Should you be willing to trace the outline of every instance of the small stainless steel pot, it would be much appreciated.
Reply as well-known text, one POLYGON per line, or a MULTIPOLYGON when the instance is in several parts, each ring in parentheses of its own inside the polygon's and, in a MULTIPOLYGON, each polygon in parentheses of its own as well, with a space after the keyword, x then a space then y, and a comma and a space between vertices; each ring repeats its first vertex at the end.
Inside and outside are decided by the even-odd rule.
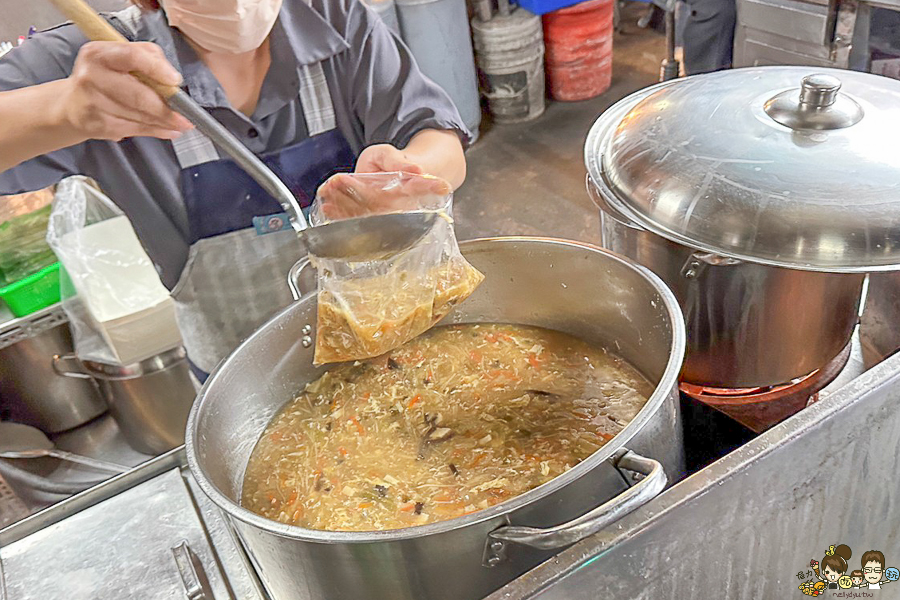
POLYGON ((631 258, 659 275, 674 292, 684 313, 687 335, 687 349, 682 379, 692 384, 722 388, 748 388, 783 384, 821 368, 837 357, 849 342, 857 323, 865 274, 802 271, 741 261, 698 251, 643 229, 603 199, 606 190, 588 175, 587 188, 596 205, 601 209, 601 244, 606 248, 631 258))
POLYGON ((380 532, 334 532, 305 529, 270 521, 239 506, 245 466, 260 434, 278 410, 309 382, 325 371, 312 365, 316 296, 305 296, 261 327, 218 367, 202 389, 190 417, 186 439, 187 461, 202 490, 230 517, 271 596, 277 600, 474 600, 491 592, 575 541, 598 531, 659 493, 667 480, 677 480, 683 472, 683 451, 676 385, 684 350, 683 318, 673 295, 653 273, 609 252, 581 243, 539 238, 496 238, 460 243, 464 256, 487 276, 481 287, 448 318, 448 322, 499 322, 536 325, 562 331, 614 349, 656 385, 654 393, 635 419, 603 448, 571 470, 540 487, 494 507, 459 518, 423 526, 380 532))
POLYGON ((66 316, 60 305, 56 304, 38 312, 3 324, 0 328, 0 391, 11 420, 35 426, 47 433, 58 433, 81 425, 104 413, 107 407, 95 386, 89 381, 65 379, 54 376, 50 359, 55 355, 73 351, 73 343, 66 316))
POLYGON ((196 395, 196 390, 190 375, 184 348, 178 347, 140 362, 129 365, 110 365, 91 361, 81 360, 73 354, 53 357, 53 367, 58 375, 71 378, 90 379, 96 382, 127 442, 137 451, 151 455, 159 455, 182 444, 188 415, 196 395))

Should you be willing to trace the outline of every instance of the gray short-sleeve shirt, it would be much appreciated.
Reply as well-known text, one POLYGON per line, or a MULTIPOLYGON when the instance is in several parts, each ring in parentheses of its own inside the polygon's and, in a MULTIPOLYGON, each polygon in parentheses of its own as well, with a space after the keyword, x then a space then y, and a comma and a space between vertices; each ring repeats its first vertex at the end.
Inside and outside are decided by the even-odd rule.
MULTIPOLYGON (((111 21, 130 37, 159 44, 171 62, 183 73, 186 91, 258 155, 304 141, 308 136, 299 97, 299 68, 321 61, 335 109, 337 126, 357 154, 368 145, 388 142, 402 149, 416 133, 426 128, 455 130, 467 138, 467 130, 448 95, 420 72, 409 50, 388 30, 375 13, 356 0, 285 0, 270 39, 272 59, 254 114, 249 118, 230 106, 220 85, 177 30, 170 28, 162 11, 140 14, 135 7, 111 16, 111 21)), ((179 167, 171 142, 150 138, 130 138, 117 143, 94 140, 32 159, 0 174, 0 196, 43 188, 73 174, 93 177, 130 218, 144 246, 170 288, 175 284, 188 255, 189 229, 179 186, 179 167)), ((0 60, 0 92, 65 78, 70 74, 79 48, 87 41, 74 25, 64 25, 38 34, 0 60)))

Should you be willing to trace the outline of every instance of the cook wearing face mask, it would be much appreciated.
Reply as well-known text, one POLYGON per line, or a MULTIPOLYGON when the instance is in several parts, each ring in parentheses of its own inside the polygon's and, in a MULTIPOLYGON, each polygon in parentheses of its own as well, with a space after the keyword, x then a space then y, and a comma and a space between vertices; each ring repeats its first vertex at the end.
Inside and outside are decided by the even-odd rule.
POLYGON ((306 207, 320 184, 336 171, 406 171, 436 175, 457 188, 465 178, 464 142, 470 137, 449 97, 421 73, 409 51, 360 0, 161 0, 140 0, 139 4, 106 16, 132 43, 87 42, 75 25, 62 25, 34 36, 0 60, 0 196, 42 189, 76 173, 91 176, 126 213, 176 301, 178 320, 195 374, 201 379, 247 335, 291 300, 284 276, 302 252, 290 228, 270 231, 282 207, 185 120, 131 74, 138 73, 165 84, 179 84, 276 172, 306 207))

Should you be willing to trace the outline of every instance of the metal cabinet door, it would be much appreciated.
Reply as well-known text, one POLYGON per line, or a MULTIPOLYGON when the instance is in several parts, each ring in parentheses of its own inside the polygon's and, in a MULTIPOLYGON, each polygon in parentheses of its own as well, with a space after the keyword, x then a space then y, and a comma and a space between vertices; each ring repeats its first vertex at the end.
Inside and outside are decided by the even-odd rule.
POLYGON ((231 599, 232 595, 222 575, 200 519, 180 471, 174 469, 10 544, 0 549, 8 600, 171 600, 189 597, 187 587, 195 587, 194 597, 219 600, 231 599), (192 586, 185 586, 173 549, 186 542, 194 555, 193 566, 182 561, 181 569, 194 567, 201 579, 192 586), (205 586, 205 595, 200 597, 198 590, 205 586))

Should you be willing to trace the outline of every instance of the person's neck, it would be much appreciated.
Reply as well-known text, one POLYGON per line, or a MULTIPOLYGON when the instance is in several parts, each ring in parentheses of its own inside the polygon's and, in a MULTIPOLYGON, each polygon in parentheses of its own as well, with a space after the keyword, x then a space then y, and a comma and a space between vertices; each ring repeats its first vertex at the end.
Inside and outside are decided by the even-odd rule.
POLYGON ((243 53, 235 54, 207 51, 188 40, 201 60, 210 70, 223 88, 226 96, 233 107, 248 116, 252 115, 257 105, 262 85, 271 63, 269 40, 268 36, 259 48, 243 53))

